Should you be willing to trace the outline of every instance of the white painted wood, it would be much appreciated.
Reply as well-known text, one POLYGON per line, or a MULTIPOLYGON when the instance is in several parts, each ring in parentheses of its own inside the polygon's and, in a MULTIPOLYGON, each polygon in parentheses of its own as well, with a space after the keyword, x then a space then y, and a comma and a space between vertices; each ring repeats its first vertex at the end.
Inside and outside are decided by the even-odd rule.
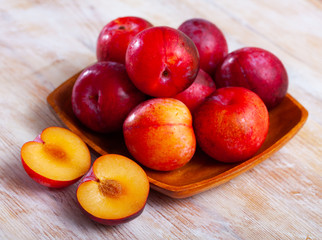
POLYGON ((225 239, 322 239, 322 203, 321 198, 322 174, 322 67, 322 2, 317 0, 273 1, 200 1, 188 0, 174 1, 170 0, 158 1, 131 0, 110 1, 98 0, 88 1, 82 0, 56 1, 17 0, 7 1, 1 0, 0 5, 0 181, 0 239, 225 239), (309 117, 303 129, 283 148, 258 166, 223 185, 187 199, 174 200, 152 190, 146 208, 141 216, 129 223, 115 227, 102 226, 87 219, 77 207, 75 195, 76 185, 60 190, 51 190, 34 183, 24 171, 20 161, 20 149, 23 143, 32 139, 44 128, 55 125, 63 126, 46 103, 46 96, 67 78, 95 61, 95 51, 96 39, 102 27, 110 20, 125 15, 141 16, 156 25, 165 25, 177 27, 185 20, 194 17, 201 17, 213 21, 223 32, 227 38, 230 51, 245 46, 256 46, 264 48, 276 54, 285 64, 290 78, 289 93, 308 109, 309 117))

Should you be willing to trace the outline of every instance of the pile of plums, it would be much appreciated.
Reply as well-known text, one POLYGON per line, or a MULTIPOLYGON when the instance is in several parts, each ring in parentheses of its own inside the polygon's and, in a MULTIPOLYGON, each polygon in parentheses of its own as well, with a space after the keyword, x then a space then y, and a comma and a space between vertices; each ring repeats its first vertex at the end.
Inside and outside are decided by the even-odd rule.
POLYGON ((166 26, 154 26, 144 19, 137 17, 123 17, 111 21, 102 29, 97 42, 97 56, 98 62, 84 70, 75 83, 72 94, 72 105, 74 113, 83 124, 94 131, 105 133, 116 131, 123 131, 126 146, 134 159, 143 165, 155 170, 168 171, 184 166, 193 157, 197 144, 206 153, 217 161, 232 162, 243 161, 253 156, 264 142, 268 131, 269 123, 268 110, 278 105, 286 94, 288 85, 287 73, 281 61, 271 53, 263 49, 252 47, 247 47, 228 53, 228 47, 224 35, 216 25, 205 19, 191 19, 184 22, 176 29, 166 26))

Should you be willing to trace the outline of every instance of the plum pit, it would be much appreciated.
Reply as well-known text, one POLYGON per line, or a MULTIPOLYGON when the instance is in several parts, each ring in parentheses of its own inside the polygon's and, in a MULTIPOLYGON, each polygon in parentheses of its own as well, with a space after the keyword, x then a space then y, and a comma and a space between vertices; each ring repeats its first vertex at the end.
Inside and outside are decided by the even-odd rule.
POLYGON ((99 182, 99 190, 100 192, 103 196, 116 198, 120 196, 122 193, 122 186, 118 181, 109 179, 106 179, 99 182))
POLYGON ((56 159, 66 159, 66 154, 64 150, 58 146, 53 144, 44 144, 44 151, 48 154, 52 156, 56 159))

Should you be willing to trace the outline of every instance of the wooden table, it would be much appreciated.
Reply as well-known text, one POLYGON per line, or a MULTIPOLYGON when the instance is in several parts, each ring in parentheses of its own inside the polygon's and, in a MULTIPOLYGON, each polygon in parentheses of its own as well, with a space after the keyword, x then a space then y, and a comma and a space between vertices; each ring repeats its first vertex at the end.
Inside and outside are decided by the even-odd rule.
POLYGON ((0 8, 0 97, 0 140, 0 239, 226 239, 322 239, 322 203, 321 198, 322 174, 322 57, 322 2, 318 0, 273 1, 216 1, 172 0, 156 1, 130 0, 110 1, 101 0, 39 1, 13 0, 1 1, 0 8), (96 60, 95 51, 97 37, 102 27, 112 19, 129 15, 141 16, 156 25, 166 25, 176 28, 185 20, 194 17, 202 17, 214 22, 225 34, 231 51, 244 46, 257 46, 271 51, 283 61, 289 76, 289 93, 299 101, 309 112, 309 117, 303 128, 278 152, 254 168, 226 183, 200 194, 181 200, 169 198, 155 191, 151 191, 145 210, 140 217, 126 224, 114 227, 99 225, 86 218, 77 206, 75 197, 76 185, 60 190, 52 190, 39 185, 30 179, 23 169, 20 159, 20 149, 24 142, 31 140, 43 129, 50 126, 64 126, 51 110, 46 101, 48 94, 72 75, 96 60))

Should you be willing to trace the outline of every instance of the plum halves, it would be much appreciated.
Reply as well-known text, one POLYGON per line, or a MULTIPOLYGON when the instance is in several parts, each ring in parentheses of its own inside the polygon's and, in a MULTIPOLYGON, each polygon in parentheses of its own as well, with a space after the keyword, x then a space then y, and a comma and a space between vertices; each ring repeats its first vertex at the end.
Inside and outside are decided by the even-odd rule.
POLYGON ((91 162, 91 158, 89 150, 85 143, 77 135, 66 129, 59 127, 49 127, 42 131, 42 133, 33 141, 28 142, 23 145, 21 149, 21 158, 24 169, 31 178, 37 182, 47 187, 58 188, 69 186, 79 180, 90 168, 91 162))
POLYGON ((149 192, 149 181, 145 172, 137 163, 126 157, 116 154, 108 154, 102 156, 95 160, 91 169, 84 177, 78 187, 77 192, 77 199, 80 206, 88 217, 97 222, 108 225, 116 225, 130 221, 139 216, 145 207, 149 192))

